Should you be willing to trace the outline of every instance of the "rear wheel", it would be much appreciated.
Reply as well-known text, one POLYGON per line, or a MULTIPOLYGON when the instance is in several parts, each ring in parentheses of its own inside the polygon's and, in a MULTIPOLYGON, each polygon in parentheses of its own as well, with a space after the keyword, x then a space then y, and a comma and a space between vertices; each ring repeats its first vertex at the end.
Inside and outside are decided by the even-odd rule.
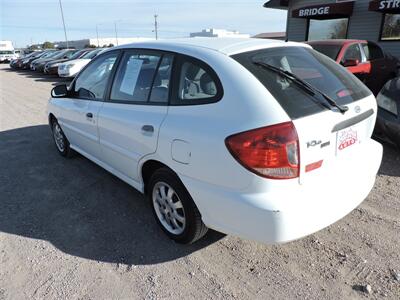
POLYGON ((74 153, 74 151, 70 148, 70 144, 68 140, 64 134, 57 120, 53 119, 52 123, 52 127, 53 139, 55 143, 57 149, 60 154, 65 157, 71 157, 74 153))
POLYGON ((192 199, 190 195, 177 176, 167 168, 163 168, 156 171, 151 177, 149 184, 149 196, 155 218, 162 229, 169 237, 179 243, 188 244, 196 241, 205 235, 208 229, 201 220, 201 215, 192 199))

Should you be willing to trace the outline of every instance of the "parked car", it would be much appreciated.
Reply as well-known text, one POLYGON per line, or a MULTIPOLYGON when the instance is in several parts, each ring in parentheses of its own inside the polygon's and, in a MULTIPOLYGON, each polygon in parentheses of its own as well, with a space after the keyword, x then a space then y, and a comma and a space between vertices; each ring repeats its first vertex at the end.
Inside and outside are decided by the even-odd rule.
POLYGON ((56 50, 48 50, 44 51, 37 51, 33 53, 35 54, 26 59, 22 60, 21 67, 23 69, 30 69, 30 66, 32 62, 38 59, 50 56, 51 54, 52 56, 55 51, 56 50))
POLYGON ((377 95, 385 83, 389 80, 397 76, 400 68, 400 62, 398 59, 383 51, 380 46, 370 41, 362 40, 323 40, 319 41, 314 41, 306 42, 316 50, 328 56, 345 67, 367 85, 370 90, 376 95, 377 95))
POLYGON ((44 73, 47 74, 58 75, 58 68, 60 64, 65 62, 68 61, 78 59, 85 55, 87 53, 93 50, 91 49, 83 49, 75 52, 71 57, 67 58, 56 59, 49 62, 45 64, 44 69, 44 73))
POLYGON ((148 196, 156 220, 167 235, 178 242, 189 243, 201 238, 209 228, 230 234, 267 243, 282 243, 302 237, 324 228, 348 214, 365 199, 373 186, 382 159, 382 146, 371 138, 376 118, 377 104, 373 94, 351 74, 323 55, 304 44, 253 39, 200 38, 146 42, 116 47, 105 51, 90 62, 69 85, 56 86, 48 103, 48 117, 57 151, 67 158, 77 151, 148 196))
POLYGON ((85 54, 85 55, 78 59, 70 60, 66 62, 59 65, 58 70, 58 75, 61 77, 72 78, 76 76, 82 68, 88 64, 91 60, 104 50, 103 48, 97 48, 85 54))
POLYGON ((73 54, 77 52, 77 50, 73 49, 64 49, 58 51, 52 55, 47 57, 36 60, 35 61, 31 63, 31 70, 41 72, 45 71, 44 70, 45 65, 49 62, 54 61, 60 59, 69 59, 73 54))
POLYGON ((10 62, 10 67, 13 68, 21 68, 22 62, 22 61, 31 57, 35 54, 35 52, 31 52, 21 57, 14 59, 13 58, 10 62))
POLYGON ((377 120, 376 127, 375 131, 378 136, 384 139, 389 139, 389 141, 396 144, 400 148, 400 76, 387 82, 382 89, 377 97, 378 108, 379 107, 377 120))

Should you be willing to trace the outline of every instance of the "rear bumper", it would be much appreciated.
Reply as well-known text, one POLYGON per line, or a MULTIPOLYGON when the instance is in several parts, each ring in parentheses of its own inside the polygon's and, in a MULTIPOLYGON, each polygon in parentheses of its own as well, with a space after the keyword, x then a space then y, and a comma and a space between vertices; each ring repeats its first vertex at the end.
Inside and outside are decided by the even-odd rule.
POLYGON ((373 140, 365 141, 360 156, 348 158, 345 165, 337 165, 334 170, 330 168, 318 176, 318 181, 308 182, 302 185, 296 180, 290 181, 272 181, 256 176, 252 185, 243 191, 231 191, 208 183, 200 182, 191 178, 180 176, 183 182, 192 196, 202 215, 203 221, 210 228, 229 234, 265 243, 282 243, 294 240, 308 235, 327 227, 345 216, 355 208, 366 198, 373 187, 382 157, 382 146, 373 140))

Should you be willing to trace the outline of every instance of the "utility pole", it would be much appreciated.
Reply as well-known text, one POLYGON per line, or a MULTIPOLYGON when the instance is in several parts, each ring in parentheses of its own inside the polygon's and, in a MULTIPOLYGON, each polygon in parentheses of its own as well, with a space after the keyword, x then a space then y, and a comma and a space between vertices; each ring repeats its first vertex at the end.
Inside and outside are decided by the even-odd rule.
POLYGON ((66 43, 66 48, 70 48, 69 47, 68 41, 66 28, 65 23, 63 9, 62 5, 61 0, 59 0, 59 2, 61 13, 62 19, 64 30, 65 37, 66 43))
POLYGON ((98 30, 98 26, 96 23, 96 29, 97 43, 97 47, 99 47, 99 37, 98 30))
POLYGON ((156 13, 154 16, 154 27, 155 37, 157 41, 158 39, 158 24, 157 19, 158 15, 156 13))
POLYGON ((116 42, 117 47, 118 45, 118 40, 117 27, 117 23, 115 20, 114 25, 115 32, 116 42))

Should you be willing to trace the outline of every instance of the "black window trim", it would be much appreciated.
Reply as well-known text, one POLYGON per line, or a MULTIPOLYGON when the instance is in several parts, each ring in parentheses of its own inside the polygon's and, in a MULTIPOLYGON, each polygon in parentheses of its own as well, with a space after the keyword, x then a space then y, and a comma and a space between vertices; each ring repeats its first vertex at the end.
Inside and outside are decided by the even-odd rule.
POLYGON ((110 83, 110 79, 112 78, 120 59, 121 59, 121 51, 122 50, 118 49, 117 50, 113 50, 109 51, 99 54, 93 58, 90 62, 81 69, 77 75, 70 84, 69 89, 70 93, 72 94, 67 97, 71 98, 75 100, 92 101, 96 101, 103 102, 105 101, 108 90, 110 83), (76 81, 80 75, 82 73, 91 65, 97 60, 101 58, 106 55, 113 54, 113 53, 117 53, 116 61, 115 62, 113 66, 113 68, 107 82, 105 90, 102 98, 80 98, 75 96, 74 93, 76 81))
MULTIPOLYGON (((77 98, 72 95, 68 98, 82 100, 99 101, 118 104, 145 105, 160 106, 190 106, 217 103, 223 98, 224 92, 223 86, 217 74, 212 67, 202 60, 189 55, 166 50, 149 48, 124 48, 120 49, 112 50, 99 54, 78 73, 81 73, 94 62, 102 57, 111 53, 118 52, 117 58, 115 62, 107 83, 103 98, 87 98, 77 98), (111 99, 111 91, 117 71, 122 60, 126 52, 140 52, 140 54, 155 54, 160 55, 160 60, 155 74, 156 75, 161 62, 164 55, 173 55, 173 60, 169 87, 168 102, 150 102, 151 92, 149 93, 148 102, 136 101, 114 100, 111 99), (178 98, 179 81, 182 69, 181 67, 184 62, 192 62, 199 65, 202 68, 208 73, 216 84, 217 92, 216 96, 208 98, 192 100, 183 100, 178 98)), ((71 83, 69 90, 73 91, 75 87, 75 83, 80 74, 77 75, 71 83)))
POLYGON ((172 77, 174 85, 172 91, 172 96, 169 103, 170 106, 190 106, 210 104, 219 102, 223 98, 224 92, 222 83, 217 74, 212 67, 202 60, 189 55, 182 54, 178 54, 176 58, 176 67, 177 68, 173 69, 174 73, 172 77), (192 63, 197 65, 201 67, 212 79, 216 85, 217 90, 217 94, 212 97, 200 99, 190 99, 188 100, 179 98, 179 84, 182 71, 182 65, 187 62, 192 63))
MULTIPOLYGON (((400 42, 400 37, 397 39, 382 39, 382 37, 384 26, 385 20, 387 13, 382 13, 381 23, 379 35, 379 42, 389 42, 387 43, 396 42, 400 42)), ((393 14, 395 15, 399 15, 400 17, 400 14, 393 14)))
POLYGON ((121 52, 120 58, 118 62, 118 66, 114 69, 112 74, 111 74, 109 83, 106 90, 106 96, 104 101, 109 103, 120 104, 142 105, 161 106, 168 106, 170 99, 171 95, 171 91, 173 88, 172 79, 173 77, 172 72, 174 72, 174 67, 176 59, 177 54, 173 52, 164 50, 145 48, 124 48, 121 52), (111 99, 111 93, 112 87, 114 83, 116 74, 122 60, 126 53, 137 53, 140 55, 155 55, 160 56, 156 71, 152 80, 152 86, 154 81, 163 58, 166 55, 173 55, 172 69, 169 87, 168 101, 164 102, 151 102, 150 99, 152 91, 152 87, 150 92, 146 101, 139 101, 119 100, 115 100, 111 99))

